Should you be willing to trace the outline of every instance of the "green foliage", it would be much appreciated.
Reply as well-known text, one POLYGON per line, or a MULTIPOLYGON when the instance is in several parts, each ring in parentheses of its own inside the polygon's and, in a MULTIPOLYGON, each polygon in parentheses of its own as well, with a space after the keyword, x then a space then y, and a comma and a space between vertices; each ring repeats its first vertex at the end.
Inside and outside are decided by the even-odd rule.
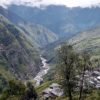
POLYGON ((6 79, 1 75, 3 74, 0 74, 0 94, 1 94, 3 90, 7 87, 8 84, 6 79))
POLYGON ((8 86, 3 92, 1 97, 0 100, 5 100, 12 96, 20 97, 24 94, 25 90, 25 86, 20 82, 14 80, 10 80, 12 81, 9 81, 8 86))
POLYGON ((36 100, 38 97, 37 93, 33 85, 29 82, 27 84, 27 89, 26 87, 25 93, 22 97, 21 100, 29 100, 33 99, 36 100))
POLYGON ((34 87, 31 83, 27 83, 26 87, 24 84, 21 83, 23 82, 12 80, 8 82, 8 87, 7 85, 6 90, 5 88, 1 95, 0 100, 30 100, 34 98, 34 100, 36 100, 36 98, 38 98, 37 92, 36 91, 34 87))
POLYGON ((78 57, 77 53, 75 53, 72 47, 72 46, 64 44, 64 45, 61 46, 58 50, 58 60, 59 58, 58 62, 60 71, 61 74, 59 75, 62 79, 61 78, 61 83, 63 87, 65 95, 69 97, 69 100, 72 100, 73 96, 72 95, 73 90, 76 84, 75 83, 75 77, 77 70, 77 65, 78 57))
MULTIPOLYGON (((91 93, 87 94, 87 96, 82 100, 100 100, 100 90, 93 90, 91 93)), ((68 100, 68 97, 59 97, 55 100, 68 100)), ((80 96, 76 94, 73 96, 73 100, 79 100, 78 97, 80 96)))
MULTIPOLYGON (((59 81, 61 81, 61 84, 64 90, 66 96, 69 97, 69 100, 79 100, 77 99, 81 100, 85 97, 86 99, 87 92, 84 91, 83 86, 85 78, 84 75, 85 77, 85 71, 91 69, 93 65, 92 66, 91 59, 90 60, 91 56, 86 52, 79 53, 79 54, 74 51, 72 47, 72 46, 64 44, 64 45, 59 48, 58 51, 58 70, 59 68, 58 77, 59 81), (79 80, 76 80, 76 75, 80 75, 80 80, 81 78, 80 83, 78 89, 78 91, 77 92, 73 90, 77 87, 77 85, 79 82, 79 80)), ((89 85, 87 88, 88 93, 89 92, 88 89, 89 89, 89 85)))

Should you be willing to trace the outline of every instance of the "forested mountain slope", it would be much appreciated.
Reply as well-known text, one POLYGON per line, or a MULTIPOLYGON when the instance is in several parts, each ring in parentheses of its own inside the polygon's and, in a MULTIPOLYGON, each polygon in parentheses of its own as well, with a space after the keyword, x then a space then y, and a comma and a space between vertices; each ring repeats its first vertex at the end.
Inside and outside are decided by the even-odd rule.
MULTIPOLYGON (((20 79, 20 78, 23 79, 27 79, 35 76, 38 71, 39 71, 40 59, 39 55, 33 44, 31 40, 28 39, 25 35, 26 33, 21 32, 16 26, 12 24, 5 18, 1 15, 0 16, 0 70, 11 72, 9 73, 13 75, 17 78, 20 79)), ((4 72, 0 71, 1 74, 4 74, 4 72)))
POLYGON ((48 29, 41 25, 37 24, 31 23, 28 21, 20 17, 16 14, 12 12, 7 9, 5 9, 1 7, 0 8, 0 14, 2 14, 4 16, 14 24, 18 26, 20 29, 22 31, 27 34, 26 35, 31 41, 32 39, 33 44, 37 47, 43 47, 48 44, 56 41, 57 39, 58 41, 58 36, 54 33, 48 29))
POLYGON ((22 23, 17 26, 20 27, 21 30, 25 32, 23 33, 26 33, 26 35, 31 41, 32 39, 33 44, 38 48, 42 48, 49 44, 54 42, 58 40, 58 36, 54 33, 48 29, 40 25, 27 23, 28 24, 24 24, 22 23))

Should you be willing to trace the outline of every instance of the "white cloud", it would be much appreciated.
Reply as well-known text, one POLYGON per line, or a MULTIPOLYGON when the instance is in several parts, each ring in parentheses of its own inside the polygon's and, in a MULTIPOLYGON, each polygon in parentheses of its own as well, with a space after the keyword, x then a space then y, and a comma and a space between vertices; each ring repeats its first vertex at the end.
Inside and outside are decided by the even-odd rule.
POLYGON ((46 5, 45 6, 52 4, 59 5, 66 5, 68 7, 75 7, 79 6, 84 7, 88 7, 98 5, 100 4, 100 0, 0 0, 0 5, 4 5, 3 6, 11 4, 18 4, 16 5, 24 4, 34 6, 46 5))

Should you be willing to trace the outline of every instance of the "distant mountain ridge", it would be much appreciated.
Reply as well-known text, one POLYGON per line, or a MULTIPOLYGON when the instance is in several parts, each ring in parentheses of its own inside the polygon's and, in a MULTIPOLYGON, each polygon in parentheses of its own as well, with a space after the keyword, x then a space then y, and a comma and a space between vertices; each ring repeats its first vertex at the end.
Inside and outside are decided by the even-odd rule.
POLYGON ((20 21, 20 23, 24 22, 23 23, 26 21, 22 19, 22 18, 8 10, 0 6, 0 14, 1 14, 7 18, 8 20, 9 18, 9 21, 13 22, 11 23, 18 24, 20 21))
POLYGON ((12 5, 8 7, 8 10, 13 12, 20 16, 22 18, 29 22, 39 24, 44 26, 49 29, 55 33, 60 37, 71 37, 76 34, 85 30, 90 29, 91 29, 100 25, 100 9, 99 7, 83 8, 77 7, 73 8, 69 8, 64 6, 57 6, 51 5, 47 7, 44 9, 40 9, 36 7, 19 6, 15 5, 12 5))

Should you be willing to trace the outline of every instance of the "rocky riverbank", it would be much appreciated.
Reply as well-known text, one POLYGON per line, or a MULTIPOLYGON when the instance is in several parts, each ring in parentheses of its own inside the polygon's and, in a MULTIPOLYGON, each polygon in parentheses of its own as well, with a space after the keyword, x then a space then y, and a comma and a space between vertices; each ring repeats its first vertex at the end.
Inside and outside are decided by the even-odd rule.
POLYGON ((50 67, 49 68, 49 64, 48 64, 46 59, 41 56, 40 57, 42 62, 42 66, 40 71, 36 76, 34 79, 36 82, 36 86, 39 86, 42 82, 43 84, 43 76, 47 74, 50 67))

